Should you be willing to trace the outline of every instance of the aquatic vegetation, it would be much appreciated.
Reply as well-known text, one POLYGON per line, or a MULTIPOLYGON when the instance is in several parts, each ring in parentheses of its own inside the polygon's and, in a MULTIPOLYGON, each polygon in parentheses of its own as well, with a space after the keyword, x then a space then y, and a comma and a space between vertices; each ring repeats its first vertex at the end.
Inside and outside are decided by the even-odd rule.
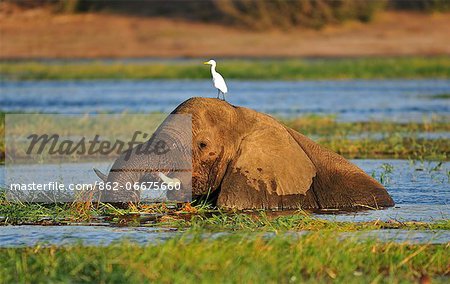
POLYGON ((7 283, 19 282, 28 283, 54 282, 143 283, 159 282, 164 283, 187 283, 208 282, 243 283, 276 282, 286 283, 293 282, 302 282, 327 283, 331 281, 346 282, 380 282, 384 283, 413 282, 423 279, 433 279, 433 283, 444 283, 448 281, 450 261, 448 254, 448 244, 435 245, 427 244, 416 245, 405 243, 384 243, 374 240, 357 241, 353 238, 339 238, 331 232, 318 232, 302 236, 257 234, 250 236, 239 234, 228 234, 211 238, 204 237, 200 232, 196 234, 185 234, 163 242, 143 246, 129 242, 121 242, 106 246, 86 246, 80 245, 56 247, 39 245, 27 248, 0 248, 0 278, 7 283))
MULTIPOLYGON (((226 79, 269 80, 335 79, 371 79, 404 78, 450 78, 450 56, 428 58, 420 57, 398 58, 359 58, 349 59, 279 60, 224 60, 221 64, 220 71, 226 79)), ((200 62, 141 63, 137 64, 129 63, 106 63, 101 61, 53 64, 35 61, 5 62, 0 63, 0 78, 12 80, 75 80, 108 79, 120 80, 127 79, 208 79, 210 75, 204 68, 200 62)))
POLYGON ((312 231, 321 230, 348 231, 391 228, 398 229, 445 229, 450 230, 450 220, 438 221, 430 223, 416 222, 382 221, 378 220, 369 222, 348 222, 328 221, 315 217, 308 212, 300 210, 294 211, 249 211, 245 212, 223 211, 201 202, 194 206, 189 203, 171 204, 160 203, 156 204, 145 204, 133 205, 126 209, 117 208, 110 204, 89 202, 80 202, 47 204, 12 202, 7 200, 4 191, 0 196, 0 225, 21 225, 28 224, 51 225, 68 225, 82 223, 104 223, 119 226, 157 226, 173 227, 183 230, 196 231, 200 230, 217 231, 293 231, 308 230, 312 231))
POLYGON ((345 122, 338 121, 336 116, 328 115, 320 115, 310 114, 290 119, 282 119, 286 125, 306 135, 337 135, 344 136, 352 134, 371 133, 376 133, 382 136, 387 136, 391 134, 400 133, 412 135, 422 132, 446 132, 450 131, 450 125, 448 122, 448 117, 435 116, 430 119, 425 119, 420 122, 412 122, 402 123, 390 121, 377 121, 345 122))
POLYGON ((372 172, 372 177, 378 179, 381 184, 386 185, 390 182, 391 176, 392 173, 394 168, 391 164, 387 163, 383 163, 381 166, 382 171, 379 176, 380 177, 377 177, 375 172, 372 172))
POLYGON ((333 116, 326 116, 308 115, 292 119, 285 119, 284 123, 288 126, 308 136, 313 137, 316 142, 342 155, 347 158, 407 158, 417 160, 448 160, 450 151, 450 147, 447 138, 430 139, 424 138, 419 136, 421 133, 444 132, 450 131, 450 124, 442 117, 438 117, 420 122, 399 123, 387 121, 345 122, 340 122, 333 116))
POLYGON ((424 139, 420 139, 412 137, 408 138, 405 138, 398 139, 380 140, 364 139, 358 140, 333 138, 335 139, 325 138, 315 140, 320 144, 342 155, 347 158, 359 159, 360 158, 406 158, 417 159, 440 160, 448 160, 450 150, 447 139, 438 139, 432 140, 424 139))
POLYGON ((450 94, 445 93, 443 94, 439 94, 431 96, 427 96, 431 99, 450 99, 450 94))
MULTIPOLYGON (((176 222, 178 226, 190 228, 191 231, 203 230, 214 231, 264 231, 275 232, 298 231, 355 231, 385 229, 408 229, 412 230, 425 229, 442 229, 446 230, 450 229, 450 220, 437 221, 432 223, 416 222, 400 222, 395 220, 385 221, 378 220, 369 222, 351 222, 329 221, 315 217, 304 211, 278 212, 257 211, 255 212, 239 213, 219 212, 206 215, 199 214, 193 215, 191 219, 176 222)), ((164 220, 170 224, 170 221, 164 220)))

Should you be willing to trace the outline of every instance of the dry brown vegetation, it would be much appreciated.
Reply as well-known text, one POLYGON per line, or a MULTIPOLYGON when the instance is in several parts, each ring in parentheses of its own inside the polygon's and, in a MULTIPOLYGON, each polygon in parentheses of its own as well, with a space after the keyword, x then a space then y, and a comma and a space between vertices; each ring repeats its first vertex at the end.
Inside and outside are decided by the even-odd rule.
POLYGON ((258 57, 271 56, 362 56, 385 55, 450 55, 450 39, 448 32, 450 13, 429 14, 409 12, 380 12, 372 22, 368 24, 348 20, 342 24, 330 25, 320 30, 301 28, 293 28, 286 31, 275 29, 260 31, 245 30, 237 27, 170 18, 148 17, 100 13, 70 14, 54 14, 47 8, 23 9, 1 2, 0 17, 0 58, 37 58, 44 57, 59 58, 138 57, 189 57, 238 56, 258 57))
POLYGON ((258 0, 221 0, 214 2, 219 11, 232 23, 237 24, 254 29, 261 29, 277 27, 284 29, 288 29, 295 26, 314 28, 319 28, 332 23, 339 23, 348 20, 354 20, 364 22, 369 22, 377 12, 386 6, 387 0, 370 1, 352 0, 293 0, 289 1, 279 0, 264 1, 258 0))

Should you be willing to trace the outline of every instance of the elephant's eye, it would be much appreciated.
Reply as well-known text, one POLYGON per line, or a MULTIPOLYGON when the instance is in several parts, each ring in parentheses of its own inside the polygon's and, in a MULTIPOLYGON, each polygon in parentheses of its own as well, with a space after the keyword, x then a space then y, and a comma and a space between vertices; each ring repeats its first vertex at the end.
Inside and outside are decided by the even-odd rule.
POLYGON ((207 144, 204 142, 200 142, 199 145, 200 149, 203 149, 207 147, 207 144))

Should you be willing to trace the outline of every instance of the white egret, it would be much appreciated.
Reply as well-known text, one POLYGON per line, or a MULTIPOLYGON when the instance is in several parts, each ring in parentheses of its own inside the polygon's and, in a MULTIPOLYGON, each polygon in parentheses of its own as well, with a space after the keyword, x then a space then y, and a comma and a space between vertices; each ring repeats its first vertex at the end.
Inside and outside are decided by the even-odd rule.
POLYGON ((215 60, 210 60, 206 62, 204 62, 204 64, 209 65, 211 65, 211 71, 213 83, 214 87, 218 89, 217 99, 218 98, 219 98, 220 94, 221 92, 223 96, 223 100, 225 100, 225 95, 227 92, 228 91, 227 86, 224 79, 221 74, 220 74, 215 70, 216 66, 217 65, 215 60))

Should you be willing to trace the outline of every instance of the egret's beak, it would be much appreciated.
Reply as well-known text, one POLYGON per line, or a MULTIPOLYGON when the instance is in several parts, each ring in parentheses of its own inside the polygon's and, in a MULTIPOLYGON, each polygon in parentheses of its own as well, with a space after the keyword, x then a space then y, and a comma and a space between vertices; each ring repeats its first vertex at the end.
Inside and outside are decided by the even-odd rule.
POLYGON ((208 65, 209 65, 209 62, 203 62, 203 64, 208 65))

